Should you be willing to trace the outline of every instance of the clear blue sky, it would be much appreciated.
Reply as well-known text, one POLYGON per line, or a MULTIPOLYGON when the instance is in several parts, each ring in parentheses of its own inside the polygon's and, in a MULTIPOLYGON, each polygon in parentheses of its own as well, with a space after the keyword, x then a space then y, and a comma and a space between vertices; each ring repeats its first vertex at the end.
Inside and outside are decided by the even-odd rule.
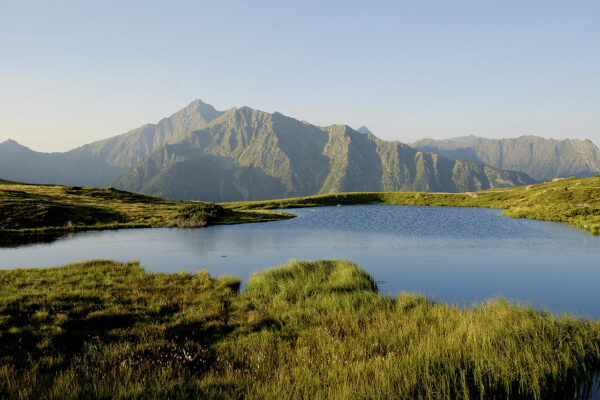
POLYGON ((10 137, 41 152, 66 150, 94 140, 116 135, 147 122, 155 122, 198 98, 221 109, 245 105, 270 112, 276 111, 320 125, 345 123, 356 128, 364 123, 381 138, 408 142, 425 137, 442 138, 469 134, 500 138, 529 134, 557 138, 589 138, 600 145, 600 1, 591 1, 307 1, 92 1, 1 1, 0 6, 0 142, 10 137))

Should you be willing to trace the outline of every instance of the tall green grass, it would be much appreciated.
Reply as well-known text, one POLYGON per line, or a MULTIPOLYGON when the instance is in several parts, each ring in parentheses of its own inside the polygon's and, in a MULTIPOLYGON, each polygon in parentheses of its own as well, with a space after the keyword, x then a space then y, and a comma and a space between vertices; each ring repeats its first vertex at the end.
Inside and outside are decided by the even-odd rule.
POLYGON ((159 398, 354 399, 437 399, 572 398, 590 383, 600 368, 600 323, 555 315, 500 300, 491 300, 467 309, 433 302, 423 297, 407 294, 393 298, 380 295, 371 277, 355 264, 340 259, 305 262, 300 261, 252 275, 245 294, 238 293, 240 281, 232 277, 212 278, 206 273, 148 274, 137 263, 121 264, 108 261, 92 261, 59 268, 0 271, 0 398, 37 399, 119 398, 124 399, 159 398))

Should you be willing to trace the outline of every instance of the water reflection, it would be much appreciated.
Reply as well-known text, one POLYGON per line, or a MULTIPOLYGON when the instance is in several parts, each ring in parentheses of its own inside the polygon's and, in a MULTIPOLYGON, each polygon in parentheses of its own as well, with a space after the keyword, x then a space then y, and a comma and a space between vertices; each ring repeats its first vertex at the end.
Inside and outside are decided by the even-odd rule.
POLYGON ((0 232, 0 248, 7 247, 18 247, 25 246, 33 244, 46 243, 50 243, 62 237, 67 236, 72 236, 72 234, 66 235, 62 233, 61 234, 55 233, 12 233, 0 232))

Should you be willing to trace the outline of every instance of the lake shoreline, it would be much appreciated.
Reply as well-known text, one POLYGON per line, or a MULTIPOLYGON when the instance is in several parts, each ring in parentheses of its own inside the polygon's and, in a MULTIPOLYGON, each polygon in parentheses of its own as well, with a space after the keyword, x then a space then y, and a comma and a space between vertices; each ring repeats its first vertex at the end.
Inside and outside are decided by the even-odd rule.
POLYGON ((103 259, 54 268, 0 271, 0 344, 0 394, 8 398, 124 398, 136 393, 145 398, 304 398, 308 397, 425 398, 436 392, 436 398, 572 398, 574 394, 591 388, 600 369, 600 323, 567 317, 558 318, 534 309, 500 300, 486 301, 469 310, 431 301, 419 295, 380 296, 373 279, 355 264, 342 260, 300 261, 254 274, 245 293, 239 294, 239 280, 232 277, 213 278, 207 273, 158 274, 145 272, 137 263, 120 264, 103 259))
MULTIPOLYGON (((494 208, 502 209, 505 216, 568 223, 596 235, 600 234, 600 176, 588 178, 569 178, 523 187, 487 190, 479 192, 456 193, 402 192, 372 192, 323 194, 304 197, 270 200, 218 203, 228 212, 222 216, 213 220, 210 224, 237 224, 275 221, 295 217, 291 214, 275 210, 334 205, 369 204, 424 205, 494 208)), ((125 192, 111 188, 103 189, 9 183, 0 183, 0 216, 4 217, 0 230, 3 235, 48 232, 56 233, 76 231, 167 226, 176 216, 178 210, 196 202, 185 202, 125 192)))
POLYGON ((204 269, 215 275, 229 274, 247 281, 251 272, 286 263, 289 259, 349 259, 361 265, 379 281, 386 281, 380 289, 388 295, 394 295, 404 290, 423 293, 445 302, 464 305, 498 296, 548 309, 555 313, 565 313, 600 318, 600 306, 595 295, 600 273, 595 266, 600 255, 600 238, 565 224, 506 218, 498 209, 371 204, 339 207, 334 206, 296 209, 296 218, 266 224, 218 225, 200 229, 158 228, 82 232, 48 243, 0 249, 0 268, 33 267, 49 267, 90 259, 139 260, 150 272, 177 273, 183 269, 193 272, 204 269))

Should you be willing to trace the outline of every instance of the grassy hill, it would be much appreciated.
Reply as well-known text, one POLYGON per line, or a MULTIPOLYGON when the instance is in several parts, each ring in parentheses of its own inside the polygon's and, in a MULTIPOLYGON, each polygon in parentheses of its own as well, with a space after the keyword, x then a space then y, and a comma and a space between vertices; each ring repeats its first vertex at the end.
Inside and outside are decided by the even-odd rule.
MULTIPOLYGON (((158 398, 273 399, 333 398, 430 399, 482 398, 571 399, 577 391, 589 389, 600 370, 600 323, 566 316, 556 317, 545 312, 499 300, 490 300, 466 309, 427 300, 422 296, 405 294, 392 298, 380 295, 371 276, 350 261, 298 262, 252 275, 245 294, 239 294, 240 281, 232 277, 211 278, 208 273, 148 274, 137 263, 121 264, 110 261, 92 261, 56 268, 0 271, 0 398, 47 399, 111 398, 132 399, 158 398)), ((0 182, 0 221, 8 232, 167 225, 181 217, 189 220, 200 212, 215 211, 213 223, 253 222, 291 217, 272 209, 347 204, 379 203, 503 208, 508 216, 568 222, 597 234, 600 230, 600 176, 589 178, 570 178, 544 184, 467 193, 381 192, 344 193, 266 201, 213 204, 177 201, 116 190, 0 182)))
POLYGON ((231 277, 212 278, 206 272, 173 274, 146 273, 137 263, 121 264, 109 261, 92 261, 56 268, 0 271, 0 398, 23 399, 159 399, 308 399, 507 399, 571 399, 578 391, 588 389, 600 368, 600 323, 569 317, 555 317, 545 312, 499 300, 489 300, 468 309, 432 302, 421 296, 405 294, 392 298, 380 295, 372 278, 356 265, 342 260, 293 263, 251 276, 245 295, 238 292, 240 281, 231 277))
MULTIPOLYGON (((111 188, 85 188, 69 186, 45 185, 37 185, 0 181, 0 232, 25 233, 64 232, 91 229, 102 229, 160 227, 176 224, 181 210, 191 205, 206 204, 201 202, 184 202, 126 192, 111 188)), ((268 221, 292 217, 289 214, 271 211, 240 211, 228 208, 207 223, 221 224, 268 221)))

